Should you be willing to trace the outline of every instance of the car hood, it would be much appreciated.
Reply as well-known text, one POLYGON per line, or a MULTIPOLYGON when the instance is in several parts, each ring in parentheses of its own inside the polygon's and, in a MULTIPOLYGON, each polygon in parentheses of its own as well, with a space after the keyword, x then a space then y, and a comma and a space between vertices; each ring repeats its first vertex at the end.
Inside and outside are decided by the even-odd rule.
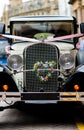
MULTIPOLYGON (((25 47, 32 45, 30 44, 34 44, 35 43, 24 42, 20 43, 16 43, 11 46, 13 52, 15 53, 15 52, 19 54, 22 54, 25 47)), ((74 48, 74 45, 69 43, 59 42, 50 42, 50 44, 55 45, 59 48, 60 51, 64 51, 71 50, 74 48)), ((40 44, 40 43, 39 42, 39 44, 40 44)))

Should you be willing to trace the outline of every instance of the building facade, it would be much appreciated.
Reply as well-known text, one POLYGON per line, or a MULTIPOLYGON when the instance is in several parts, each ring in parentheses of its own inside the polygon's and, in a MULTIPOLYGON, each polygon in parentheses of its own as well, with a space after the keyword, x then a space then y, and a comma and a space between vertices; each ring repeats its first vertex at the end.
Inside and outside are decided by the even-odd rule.
POLYGON ((16 6, 22 3, 22 0, 9 0, 9 4, 10 8, 9 9, 14 7, 15 6, 16 6))
POLYGON ((9 13, 8 18, 15 16, 28 15, 53 15, 51 14, 56 15, 58 14, 58 0, 45 0, 47 1, 43 0, 31 0, 23 3, 21 2, 22 3, 15 5, 17 6, 13 6, 13 8, 11 7, 9 8, 8 13, 8 15, 9 13))
POLYGON ((76 17, 79 24, 82 22, 84 22, 84 14, 83 16, 84 10, 84 0, 69 0, 69 4, 73 5, 72 6, 72 15, 76 17))

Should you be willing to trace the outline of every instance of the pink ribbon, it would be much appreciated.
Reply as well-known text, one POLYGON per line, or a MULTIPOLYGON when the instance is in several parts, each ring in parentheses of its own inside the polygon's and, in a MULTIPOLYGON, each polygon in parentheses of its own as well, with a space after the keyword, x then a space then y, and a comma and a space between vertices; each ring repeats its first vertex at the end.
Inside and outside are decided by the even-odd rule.
POLYGON ((48 41, 52 41, 61 40, 68 39, 76 37, 80 37, 84 35, 82 34, 73 34, 69 35, 58 37, 47 40, 45 40, 45 42, 48 41))
MULTIPOLYGON (((0 34, 1 36, 9 38, 18 40, 23 41, 27 41, 36 43, 41 42, 40 40, 36 40, 36 39, 24 37, 12 35, 2 34, 0 34)), ((47 40, 44 40, 44 42, 48 42, 52 41, 61 40, 68 39, 76 37, 80 37, 84 35, 84 34, 70 34, 72 35, 68 35, 59 37, 52 38, 47 40)))

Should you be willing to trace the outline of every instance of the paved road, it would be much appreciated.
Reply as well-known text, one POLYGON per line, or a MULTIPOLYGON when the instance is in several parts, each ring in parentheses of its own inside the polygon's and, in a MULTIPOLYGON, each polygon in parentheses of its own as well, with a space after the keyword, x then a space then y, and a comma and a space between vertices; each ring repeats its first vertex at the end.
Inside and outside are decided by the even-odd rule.
POLYGON ((50 105, 42 106, 44 105, 37 106, 39 105, 35 106, 28 106, 27 109, 29 110, 20 111, 16 109, 8 109, 1 112, 0 113, 0 130, 65 130, 63 129, 70 130, 80 130, 77 127, 75 119, 75 117, 79 115, 75 115, 78 114, 77 109, 73 109, 73 108, 68 106, 68 108, 66 104, 64 104, 57 106, 50 105))

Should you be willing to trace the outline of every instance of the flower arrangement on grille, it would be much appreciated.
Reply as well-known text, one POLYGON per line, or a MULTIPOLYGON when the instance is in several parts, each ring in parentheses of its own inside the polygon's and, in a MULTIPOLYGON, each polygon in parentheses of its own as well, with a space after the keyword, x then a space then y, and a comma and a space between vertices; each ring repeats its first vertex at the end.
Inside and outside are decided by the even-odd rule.
POLYGON ((56 62, 54 61, 49 61, 51 62, 46 61, 44 64, 41 60, 41 62, 38 61, 38 62, 34 64, 34 70, 36 73, 37 78, 42 82, 47 82, 49 79, 50 78, 52 77, 52 73, 54 73, 56 65, 56 62))

